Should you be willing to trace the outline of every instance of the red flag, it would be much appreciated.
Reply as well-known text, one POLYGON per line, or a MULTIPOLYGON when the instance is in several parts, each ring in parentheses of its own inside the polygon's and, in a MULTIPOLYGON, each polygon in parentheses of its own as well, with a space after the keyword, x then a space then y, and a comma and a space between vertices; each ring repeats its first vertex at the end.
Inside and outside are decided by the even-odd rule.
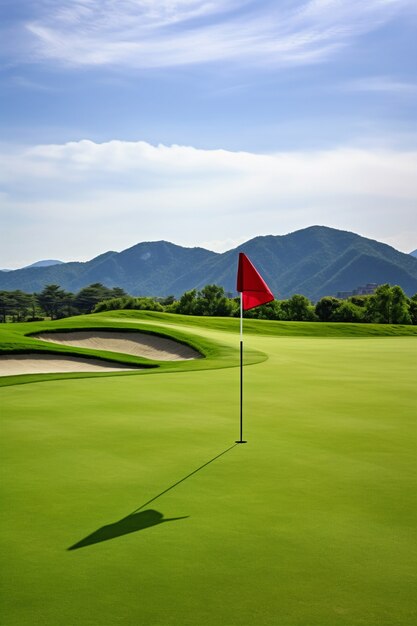
POLYGON ((237 279, 237 291, 242 292, 243 302, 243 310, 248 310, 269 302, 274 300, 274 296, 269 288, 263 279, 249 259, 244 253, 239 253, 239 259, 237 279))

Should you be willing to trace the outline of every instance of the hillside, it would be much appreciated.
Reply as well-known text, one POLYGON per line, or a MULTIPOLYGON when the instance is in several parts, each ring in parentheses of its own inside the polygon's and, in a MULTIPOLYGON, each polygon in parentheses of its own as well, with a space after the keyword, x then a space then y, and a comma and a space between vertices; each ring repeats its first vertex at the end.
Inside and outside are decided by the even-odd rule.
POLYGON ((44 267, 28 268, 2 273, 0 277, 0 289, 9 290, 20 289, 27 292, 40 291, 45 285, 53 283, 74 292, 91 283, 100 282, 110 287, 120 286, 133 295, 180 296, 184 291, 211 283, 222 285, 227 292, 235 292, 237 253, 242 251, 248 254, 278 298, 288 297, 295 293, 301 293, 314 300, 342 291, 351 290, 362 284, 387 282, 400 285, 409 296, 417 292, 417 258, 400 252, 389 246, 353 233, 320 226, 313 226, 282 236, 262 236, 254 238, 234 249, 221 254, 200 248, 185 248, 165 241, 141 243, 121 252, 109 251, 85 263, 74 262, 44 267))
POLYGON ((387 245, 352 233, 319 226, 315 226, 282 236, 270 236, 256 237, 235 249, 208 260, 201 266, 193 270, 173 283, 173 293, 180 293, 184 291, 186 277, 192 286, 201 287, 206 283, 222 284, 227 291, 235 292, 237 253, 241 251, 249 255, 277 297, 282 298, 288 297, 296 293, 302 293, 315 301, 325 295, 332 295, 340 291, 351 290, 358 286, 369 282, 399 284, 409 296, 417 292, 417 259, 402 253, 387 245))

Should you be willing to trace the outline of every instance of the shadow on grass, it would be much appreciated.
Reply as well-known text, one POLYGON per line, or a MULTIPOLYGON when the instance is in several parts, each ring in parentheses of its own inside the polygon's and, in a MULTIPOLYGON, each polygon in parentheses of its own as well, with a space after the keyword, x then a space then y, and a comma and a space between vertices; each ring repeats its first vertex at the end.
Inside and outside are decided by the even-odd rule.
POLYGON ((151 503, 189 478, 219 458, 238 445, 237 442, 214 457, 176 482, 172 485, 161 492, 143 504, 132 512, 135 513, 140 510, 147 506, 151 503))
POLYGON ((119 537, 131 533, 143 530, 150 527, 158 525, 165 522, 175 521, 188 518, 190 516, 185 516, 165 519, 162 513, 152 509, 141 511, 145 507, 195 474, 235 447, 237 443, 231 446, 173 484, 146 502, 137 509, 127 516, 118 521, 100 528, 78 542, 66 549, 70 551, 119 537))
POLYGON ((103 526, 67 549, 70 551, 105 541, 154 526, 158 525, 162 523, 184 519, 189 516, 173 518, 163 519, 163 514, 155 510, 150 509, 139 513, 133 513, 122 519, 114 523, 103 526))

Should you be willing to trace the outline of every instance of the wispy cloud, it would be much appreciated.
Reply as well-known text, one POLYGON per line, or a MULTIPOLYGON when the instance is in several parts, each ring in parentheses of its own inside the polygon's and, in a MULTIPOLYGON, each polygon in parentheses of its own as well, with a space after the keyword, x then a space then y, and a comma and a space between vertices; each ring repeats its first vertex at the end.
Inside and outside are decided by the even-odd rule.
POLYGON ((60 258, 86 258, 107 249, 119 249, 146 239, 166 239, 185 245, 207 245, 218 250, 230 247, 228 242, 247 239, 258 234, 280 234, 316 223, 342 228, 391 242, 404 250, 413 249, 417 240, 417 220, 415 209, 417 202, 417 151, 342 148, 319 152, 283 152, 271 154, 196 149, 190 146, 151 145, 145 142, 113 141, 101 144, 85 140, 59 145, 41 145, 24 148, 0 147, 0 182, 5 193, 0 198, 0 211, 3 222, 0 266, 8 267, 19 245, 40 250, 32 252, 31 258, 44 255, 60 258))
POLYGON ((29 45, 35 58, 76 66, 95 66, 118 65, 139 68, 162 67, 210 62, 243 60, 247 63, 281 65, 312 63, 326 59, 338 49, 349 44, 360 35, 375 29, 412 4, 412 0, 301 0, 277 2, 270 0, 119 0, 45 0, 39 4, 39 16, 23 24, 30 37, 29 45))
POLYGON ((411 83, 394 79, 388 76, 369 76, 357 80, 346 82, 342 87, 343 90, 350 91, 384 93, 398 95, 417 95, 417 82, 411 83))

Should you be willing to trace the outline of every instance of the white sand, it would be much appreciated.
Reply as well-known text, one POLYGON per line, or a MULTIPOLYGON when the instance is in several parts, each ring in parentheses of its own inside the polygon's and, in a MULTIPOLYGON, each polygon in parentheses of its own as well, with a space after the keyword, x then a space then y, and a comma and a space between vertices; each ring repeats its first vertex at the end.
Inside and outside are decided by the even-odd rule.
POLYGON ((52 355, 20 354, 22 355, 4 355, 0 356, 0 376, 5 376, 25 374, 52 373, 81 372, 94 372, 131 371, 139 368, 109 363, 96 359, 86 359, 79 357, 52 355))
POLYGON ((55 333, 44 333, 36 335, 37 339, 63 345, 115 352, 144 357, 150 359, 163 361, 186 360, 201 358, 201 354, 192 348, 173 340, 149 334, 137 332, 93 331, 83 331, 55 333))

